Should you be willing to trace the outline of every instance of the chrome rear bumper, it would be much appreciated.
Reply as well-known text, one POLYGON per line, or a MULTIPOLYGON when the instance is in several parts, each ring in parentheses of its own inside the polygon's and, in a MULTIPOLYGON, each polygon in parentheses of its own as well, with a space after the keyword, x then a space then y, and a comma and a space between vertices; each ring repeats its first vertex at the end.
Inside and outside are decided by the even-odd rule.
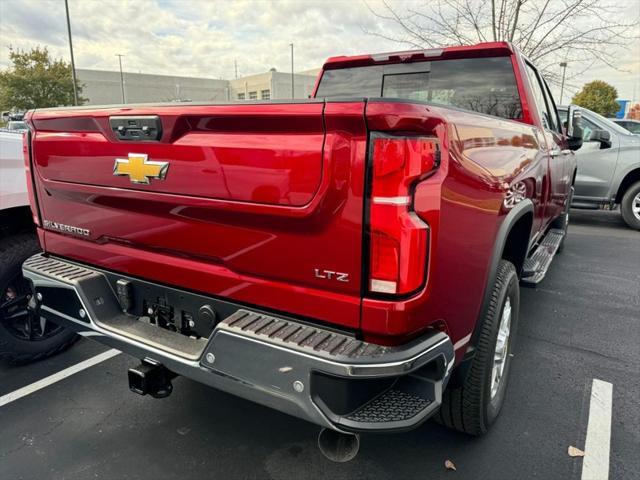
POLYGON ((435 332, 402 346, 388 347, 360 341, 349 335, 302 322, 240 307, 217 324, 209 338, 192 338, 151 325, 121 311, 117 298, 104 272, 66 260, 37 254, 23 264, 24 275, 32 281, 35 291, 39 293, 41 314, 84 335, 136 357, 160 363, 173 372, 241 397, 335 430, 355 432, 368 431, 395 431, 413 428, 437 411, 454 363, 454 351, 449 337, 442 332, 435 332))

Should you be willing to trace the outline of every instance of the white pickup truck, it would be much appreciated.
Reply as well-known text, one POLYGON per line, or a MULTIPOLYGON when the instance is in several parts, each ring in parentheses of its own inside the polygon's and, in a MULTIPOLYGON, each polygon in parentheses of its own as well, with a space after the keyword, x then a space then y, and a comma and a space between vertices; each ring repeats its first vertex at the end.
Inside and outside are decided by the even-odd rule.
POLYGON ((23 131, 0 131, 0 358, 6 358, 10 362, 16 364, 37 360, 62 350, 72 344, 76 338, 75 334, 47 321, 29 308, 30 293, 31 289, 22 275, 21 266, 24 260, 40 250, 30 210, 27 189, 25 164, 23 154, 23 131))

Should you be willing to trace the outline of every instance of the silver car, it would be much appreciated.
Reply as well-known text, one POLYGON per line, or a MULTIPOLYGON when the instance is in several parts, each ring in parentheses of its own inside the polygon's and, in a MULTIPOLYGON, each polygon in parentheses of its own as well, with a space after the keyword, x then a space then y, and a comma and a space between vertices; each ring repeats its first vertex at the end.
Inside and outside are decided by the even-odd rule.
MULTIPOLYGON (((583 146, 576 152, 578 167, 574 186, 575 190, 572 206, 576 208, 587 208, 594 209, 619 205, 623 219, 629 227, 640 230, 640 136, 635 135, 608 119, 588 109, 580 108, 582 114, 583 146)), ((568 107, 560 107, 560 115, 566 117, 568 107)))

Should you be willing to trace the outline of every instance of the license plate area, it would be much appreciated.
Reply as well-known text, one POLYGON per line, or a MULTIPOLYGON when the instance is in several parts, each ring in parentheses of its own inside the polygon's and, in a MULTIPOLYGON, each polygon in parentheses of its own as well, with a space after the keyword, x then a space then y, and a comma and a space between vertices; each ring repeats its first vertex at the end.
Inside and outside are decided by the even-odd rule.
POLYGON ((148 282, 144 280, 115 274, 110 272, 103 272, 114 293, 121 311, 137 321, 174 334, 194 339, 208 339, 219 322, 237 311, 239 307, 228 302, 165 285, 148 282))

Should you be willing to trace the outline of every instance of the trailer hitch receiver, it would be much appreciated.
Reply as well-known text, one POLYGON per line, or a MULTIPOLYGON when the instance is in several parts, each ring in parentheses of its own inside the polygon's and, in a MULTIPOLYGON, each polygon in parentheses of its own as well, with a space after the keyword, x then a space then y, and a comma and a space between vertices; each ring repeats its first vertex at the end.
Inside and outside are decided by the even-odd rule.
POLYGON ((129 387, 131 391, 140 395, 144 395, 148 394, 155 398, 164 398, 169 396, 173 389, 171 380, 177 375, 167 369, 161 364, 149 359, 145 359, 137 366, 128 370, 129 387))

